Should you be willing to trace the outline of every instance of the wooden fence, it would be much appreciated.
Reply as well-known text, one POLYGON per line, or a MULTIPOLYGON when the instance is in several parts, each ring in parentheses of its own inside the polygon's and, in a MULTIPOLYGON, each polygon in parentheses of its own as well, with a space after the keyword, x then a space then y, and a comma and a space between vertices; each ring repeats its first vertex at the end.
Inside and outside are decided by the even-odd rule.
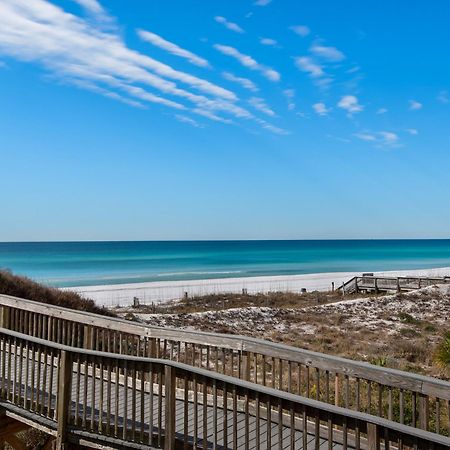
POLYGON ((363 276, 355 276, 338 288, 345 294, 348 294, 362 292, 382 292, 395 291, 399 292, 404 291, 410 291, 440 284, 445 284, 450 283, 450 277, 441 277, 437 278, 423 277, 394 277, 372 276, 363 276))
POLYGON ((66 346, 0 328, 0 364, 1 368, 0 405, 12 415, 32 422, 56 438, 56 448, 63 448, 70 442, 90 447, 153 448, 173 449, 177 448, 268 449, 332 448, 377 449, 382 445, 386 448, 444 449, 450 447, 450 439, 439 435, 403 425, 374 416, 339 407, 217 373, 168 360, 107 353, 66 346))
POLYGON ((366 413, 395 422, 448 436, 450 429, 450 383, 431 378, 304 350, 251 338, 155 327, 42 304, 12 297, 0 296, 0 325, 7 329, 51 342, 78 348, 113 354, 161 359, 175 362, 253 383, 282 392, 300 396, 358 412, 366 413))

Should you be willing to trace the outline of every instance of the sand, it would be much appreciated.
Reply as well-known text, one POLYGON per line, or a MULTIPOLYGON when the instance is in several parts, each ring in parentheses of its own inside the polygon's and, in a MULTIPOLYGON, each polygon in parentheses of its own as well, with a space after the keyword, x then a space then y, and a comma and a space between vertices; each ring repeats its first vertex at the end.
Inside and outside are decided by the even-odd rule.
MULTIPOLYGON (((98 305, 111 306, 123 306, 132 305, 134 296, 139 299, 140 304, 162 303, 182 298, 185 292, 190 296, 194 296, 218 293, 240 293, 245 288, 249 294, 280 291, 285 292, 300 292, 303 288, 309 291, 319 290, 323 291, 330 290, 334 281, 336 288, 354 276, 362 274, 358 272, 336 272, 334 273, 325 273, 283 276, 269 276, 199 280, 154 282, 91 286, 84 286, 67 288, 94 300, 98 305)), ((377 275, 394 276, 425 276, 435 277, 450 276, 450 266, 445 268, 376 272, 377 275)))

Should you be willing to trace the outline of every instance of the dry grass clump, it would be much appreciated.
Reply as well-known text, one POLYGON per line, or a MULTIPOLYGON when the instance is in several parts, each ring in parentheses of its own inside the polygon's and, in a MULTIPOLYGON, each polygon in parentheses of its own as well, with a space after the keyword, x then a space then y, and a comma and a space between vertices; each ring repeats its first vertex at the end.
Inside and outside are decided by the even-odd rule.
MULTIPOLYGON (((213 295, 189 299, 158 307, 142 307, 133 309, 134 319, 158 326, 166 326, 257 337, 306 349, 368 362, 393 368, 446 378, 450 377, 450 369, 445 369, 434 358, 435 350, 442 341, 443 332, 450 329, 448 320, 450 316, 450 289, 440 288, 426 288, 420 291, 390 295, 374 296, 357 294, 343 298, 340 292, 296 294, 279 293, 251 295, 213 295)), ((122 316, 131 311, 117 309, 117 313, 122 316)))
MULTIPOLYGON (((135 309, 138 313, 161 314, 187 314, 211 311, 217 311, 226 310, 234 308, 246 308, 253 307, 287 309, 296 309, 319 304, 326 304, 342 300, 342 295, 341 291, 327 292, 314 291, 309 293, 278 292, 249 294, 213 294, 191 297, 158 305, 142 305, 135 309)), ((363 294, 353 295, 344 297, 348 299, 363 297, 363 294)), ((123 308, 116 308, 119 312, 123 308)))
POLYGON ((116 316, 113 312, 105 308, 97 306, 93 300, 84 298, 75 292, 65 291, 45 286, 35 282, 28 278, 21 276, 14 275, 8 271, 0 271, 0 294, 8 295, 22 298, 39 302, 67 308, 110 316, 116 316))

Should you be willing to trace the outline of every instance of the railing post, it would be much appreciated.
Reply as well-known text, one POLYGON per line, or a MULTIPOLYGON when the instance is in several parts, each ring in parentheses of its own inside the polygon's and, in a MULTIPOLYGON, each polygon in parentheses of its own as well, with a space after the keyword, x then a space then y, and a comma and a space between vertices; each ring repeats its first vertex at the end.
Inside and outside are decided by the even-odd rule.
POLYGON ((427 395, 421 394, 419 396, 419 428, 423 429, 424 430, 428 430, 429 428, 429 400, 427 395))
POLYGON ((164 376, 165 380, 165 429, 164 450, 175 450, 175 435, 176 431, 175 427, 176 409, 176 369, 166 364, 164 376))
POLYGON ((246 381, 250 381, 250 374, 251 370, 250 365, 250 358, 248 352, 244 351, 242 353, 242 374, 238 374, 240 378, 246 381))
POLYGON ((380 450, 380 441, 379 430, 377 425, 372 423, 367 423, 367 450, 380 450))
POLYGON ((57 428, 56 449, 60 449, 64 450, 67 446, 66 437, 66 433, 69 415, 69 408, 71 400, 72 366, 72 361, 71 354, 65 350, 61 350, 60 355, 58 377, 57 402, 57 409, 56 413, 57 421, 57 428))
POLYGON ((87 325, 84 326, 84 331, 83 348, 86 349, 93 349, 93 329, 91 326, 87 325))
POLYGON ((8 306, 1 306, 0 309, 0 327, 3 328, 8 328, 9 330, 9 325, 10 309, 8 306))

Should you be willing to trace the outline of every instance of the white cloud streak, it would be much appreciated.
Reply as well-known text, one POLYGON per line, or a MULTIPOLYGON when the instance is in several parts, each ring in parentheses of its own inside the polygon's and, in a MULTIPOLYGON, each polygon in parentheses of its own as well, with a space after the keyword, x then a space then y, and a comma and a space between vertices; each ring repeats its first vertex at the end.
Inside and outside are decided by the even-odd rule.
MULTIPOLYGON (((153 58, 128 47, 117 31, 102 29, 102 25, 67 12, 60 7, 45 0, 1 0, 0 5, 0 56, 8 56, 24 62, 33 62, 44 68, 53 76, 65 83, 89 90, 135 107, 140 107, 149 102, 180 111, 202 110, 207 112, 202 115, 213 120, 220 119, 218 113, 252 121, 270 131, 270 124, 264 123, 248 110, 237 104, 239 100, 235 93, 209 81, 175 69, 153 58)), ((279 134, 274 128, 272 132, 279 134)), ((95 3, 90 6, 95 9, 95 3)), ((262 68, 258 65, 257 70, 262 68)))
POLYGON ((291 26, 290 28, 293 32, 302 37, 305 37, 309 35, 310 34, 310 30, 308 26, 304 25, 297 25, 295 26, 291 26))
POLYGON ((329 46, 325 46, 317 44, 313 44, 310 49, 311 53, 318 57, 330 62, 339 62, 345 59, 345 55, 341 51, 334 47, 329 46))
POLYGON ((357 97, 356 97, 352 95, 347 95, 342 97, 339 101, 337 105, 340 108, 345 110, 350 114, 361 112, 364 109, 362 105, 359 104, 357 97))
POLYGON ((285 89, 284 91, 283 89, 283 94, 287 100, 288 104, 288 110, 292 111, 293 110, 296 108, 295 101, 294 103, 295 95, 295 90, 293 89, 285 89))
POLYGON ((260 64, 252 57, 241 53, 235 48, 230 46, 215 44, 214 48, 220 52, 225 55, 230 56, 237 60, 240 64, 252 70, 258 71, 264 75, 268 80, 276 82, 280 80, 281 77, 279 73, 273 69, 260 64))
POLYGON ((242 77, 235 76, 235 75, 229 72, 223 72, 222 75, 226 80, 234 82, 238 84, 242 87, 250 91, 254 92, 258 92, 260 90, 259 89, 255 83, 249 79, 242 77))
POLYGON ((353 136, 357 138, 366 142, 373 143, 377 147, 386 147, 395 148, 401 146, 399 143, 399 137, 396 133, 389 131, 380 131, 376 132, 365 131, 356 133, 353 136))
POLYGON ((449 99, 448 91, 444 90, 443 90, 441 91, 440 91, 437 97, 437 99, 440 103, 447 104, 448 104, 450 100, 449 99))
POLYGON ((213 19, 217 22, 223 25, 228 29, 235 32, 240 33, 244 33, 244 31, 240 26, 235 23, 228 21, 225 17, 221 16, 217 16, 213 19))
POLYGON ((166 40, 160 36, 154 33, 144 30, 137 30, 137 33, 142 40, 151 44, 166 51, 171 54, 178 56, 185 59, 191 63, 198 66, 203 67, 210 67, 209 63, 206 59, 202 58, 191 52, 178 46, 178 45, 166 40))
POLYGON ((295 63, 298 68, 302 71, 308 73, 311 77, 315 78, 323 76, 324 72, 322 66, 317 64, 312 58, 305 56, 295 58, 295 63))
POLYGON ((271 46, 277 46, 277 44, 278 44, 276 40, 269 38, 260 38, 260 42, 262 45, 271 46))
POLYGON ((255 6, 266 6, 272 2, 272 0, 256 0, 254 3, 255 6))
POLYGON ((415 100, 409 100, 409 110, 414 111, 422 109, 423 106, 422 103, 419 102, 415 100))
POLYGON ((203 128, 204 126, 193 119, 187 116, 178 114, 175 114, 174 116, 179 122, 187 124, 192 126, 196 128, 203 128))
POLYGON ((313 104, 312 107, 316 114, 317 114, 320 116, 325 116, 329 114, 330 109, 326 107, 325 103, 321 102, 320 102, 313 104))
POLYGON ((263 99, 259 97, 253 97, 249 99, 249 104, 251 105, 257 110, 267 115, 272 116, 272 117, 276 115, 274 111, 265 103, 264 99, 263 99))

